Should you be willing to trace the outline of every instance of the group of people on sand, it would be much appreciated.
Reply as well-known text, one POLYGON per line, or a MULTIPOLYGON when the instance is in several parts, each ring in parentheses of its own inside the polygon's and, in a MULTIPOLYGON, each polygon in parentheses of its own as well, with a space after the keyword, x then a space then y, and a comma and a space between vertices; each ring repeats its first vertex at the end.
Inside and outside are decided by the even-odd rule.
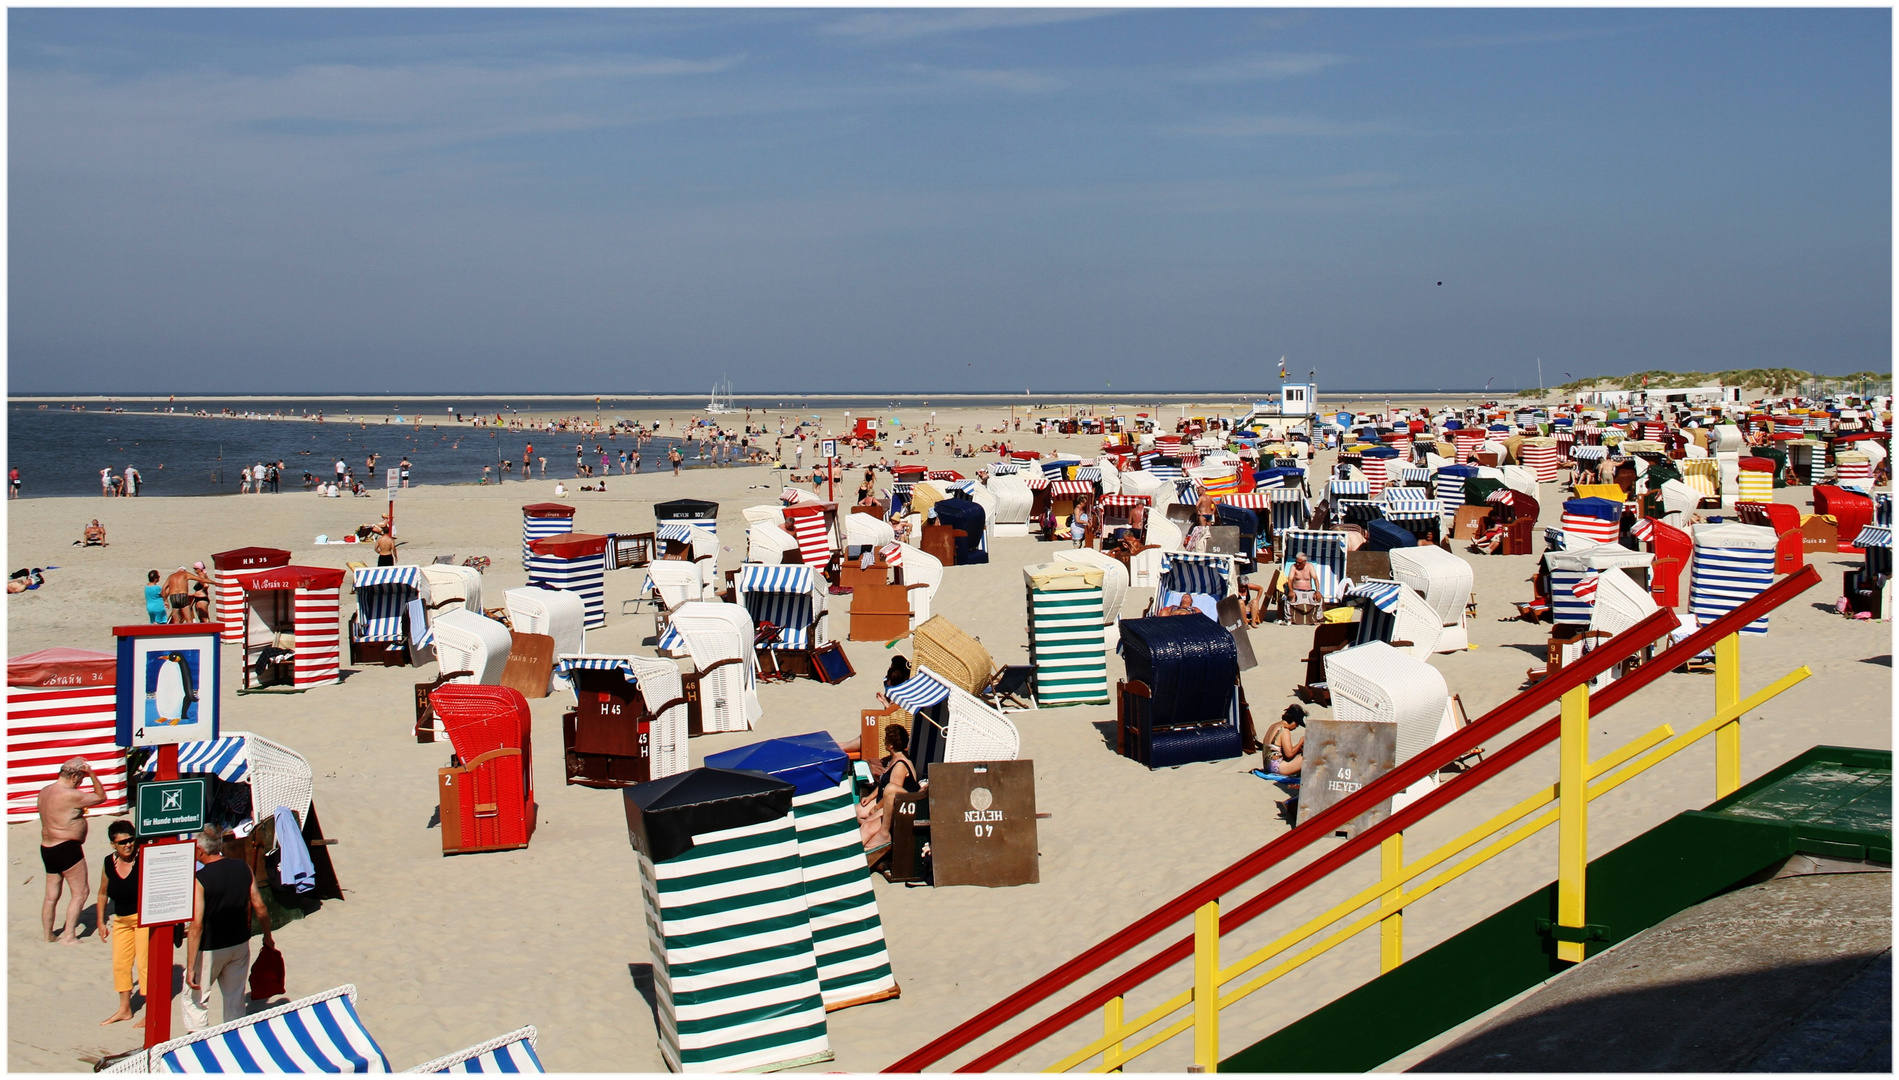
POLYGON ((157 570, 149 570, 143 596, 149 620, 153 624, 174 623, 201 623, 211 621, 211 595, 209 590, 213 582, 201 560, 189 567, 179 567, 161 581, 161 573, 157 570))
MULTIPOLYGON (((247 1012, 253 918, 262 925, 265 949, 275 948, 267 909, 240 848, 244 841, 208 824, 196 838, 195 913, 185 930, 185 999, 181 1005, 185 1030, 200 1031, 211 1026, 210 993, 214 985, 220 999, 220 1023, 237 1019, 247 1012)), ((104 785, 90 761, 76 756, 63 764, 57 778, 40 791, 37 798, 45 888, 41 920, 44 941, 66 945, 82 944, 81 922, 90 892, 85 847, 89 832, 88 811, 109 801, 104 785), (57 925, 62 898, 66 908, 62 927, 57 925)), ((139 916, 141 854, 135 828, 129 820, 119 817, 106 828, 110 847, 100 866, 100 879, 93 905, 97 939, 111 946, 112 980, 120 1005, 101 1025, 134 1019, 134 988, 149 998, 146 982, 149 929, 141 926, 139 916)))

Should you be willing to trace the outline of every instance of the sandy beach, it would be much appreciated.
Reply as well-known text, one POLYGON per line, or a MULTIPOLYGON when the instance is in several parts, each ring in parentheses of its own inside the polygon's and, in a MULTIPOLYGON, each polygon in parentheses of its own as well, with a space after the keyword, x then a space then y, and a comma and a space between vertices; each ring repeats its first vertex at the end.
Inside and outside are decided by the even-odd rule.
MULTIPOLYGON (((533 703, 537 830, 528 850, 444 858, 430 822, 448 746, 414 742, 412 684, 435 675, 433 663, 417 669, 346 666, 344 682, 292 695, 239 697, 227 676, 222 701, 225 730, 257 732, 297 750, 315 769, 315 797, 346 898, 277 932, 291 998, 354 982, 362 1019, 399 1070, 529 1023, 540 1028, 539 1054, 551 1071, 661 1072, 651 1004, 647 931, 619 794, 564 784, 559 716, 573 701, 563 690, 533 703)), ((876 1071, 1287 829, 1273 814, 1278 790, 1248 774, 1258 757, 1151 771, 1112 752, 1113 708, 1105 704, 1013 713, 1038 790, 1041 883, 1007 889, 905 887, 874 879, 901 999, 830 1014, 833 1070, 876 1071)), ((333 500, 286 490, 282 495, 152 499, 34 499, 9 503, 9 567, 54 565, 44 589, 8 597, 8 654, 60 646, 110 651, 112 625, 142 622, 144 576, 251 544, 290 549, 293 563, 339 567, 366 551, 311 543, 318 534, 338 536, 382 513, 382 499, 333 500), (96 515, 109 530, 109 548, 74 548, 81 526, 96 515)), ((1891 626, 1833 615, 1841 573, 1860 556, 1820 555, 1823 584, 1775 613, 1769 635, 1743 638, 1744 694, 1805 663, 1814 677, 1742 722, 1744 782, 1814 744, 1891 747, 1891 626)), ((37 943, 42 880, 36 824, 9 826, 9 1069, 77 1072, 140 1041, 129 1025, 98 1026, 114 1007, 109 952, 90 929, 76 948, 37 943)), ((520 505, 552 497, 553 479, 488 486, 424 486, 401 493, 396 510, 405 563, 484 555, 488 604, 522 583, 520 505)), ((1510 620, 1540 556, 1466 556, 1477 573, 1471 651, 1432 660, 1473 717, 1510 697, 1542 655, 1549 628, 1510 620)), ((611 479, 609 493, 570 492, 578 532, 650 530, 653 501, 687 496, 718 501, 724 569, 744 559, 744 507, 776 503, 786 474, 763 468, 704 468, 611 479)), ((1061 555, 1067 545, 999 537, 987 566, 948 567, 934 610, 980 638, 999 664, 1027 661, 1022 567, 1061 555)), ((834 687, 806 680, 760 686, 763 716, 755 732, 695 738, 691 758, 775 736, 822 730, 850 739, 891 655, 881 643, 845 643, 858 676, 834 687)), ((1554 829, 1409 909, 1406 951, 1418 952, 1553 878, 1554 829)), ((1222 1046, 1235 1051, 1377 973, 1376 934, 1337 949, 1223 1015, 1222 1046)), ((1713 800, 1712 747, 1704 742, 1594 805, 1589 831, 1592 854, 1607 850, 1676 813, 1713 800)), ((1666 721, 1682 730, 1713 712, 1713 677, 1675 674, 1599 718, 1591 735, 1600 754, 1666 721)), ((1251 631, 1259 666, 1243 675, 1246 695, 1262 725, 1283 710, 1301 679, 1312 628, 1271 624, 1251 631)), ((1419 828, 1406 842, 1421 852, 1556 779, 1553 747, 1419 828)), ((641 570, 606 575, 607 627, 587 634, 589 652, 651 652, 652 616, 618 614, 645 579, 641 570)), ((1374 878, 1375 858, 1235 934, 1230 948, 1262 943, 1374 878)), ((936 424, 969 440, 1007 419, 1007 408, 941 408, 936 424)), ((1098 436, 1034 437, 1009 435, 1022 448, 1095 454, 1098 436)), ((1016 1067, 1038 1068, 1099 1031, 1087 1020, 1016 1067)), ((1179 1038, 1135 1063, 1144 1070, 1178 1070, 1190 1061, 1190 1042, 1179 1038)), ((957 458, 904 458, 970 475, 995 457, 957 458)), ((86 846, 94 883, 105 846, 103 819, 86 846)), ((1543 485, 1543 525, 1559 520, 1562 496, 1543 485)), ((1130 589, 1122 614, 1138 616, 1153 590, 1130 589)), ((1809 511, 1810 489, 1789 487, 1775 498, 1809 511)), ((842 635, 847 598, 832 598, 834 634, 842 635)), ((862 470, 840 476, 839 495, 848 501, 862 470)))

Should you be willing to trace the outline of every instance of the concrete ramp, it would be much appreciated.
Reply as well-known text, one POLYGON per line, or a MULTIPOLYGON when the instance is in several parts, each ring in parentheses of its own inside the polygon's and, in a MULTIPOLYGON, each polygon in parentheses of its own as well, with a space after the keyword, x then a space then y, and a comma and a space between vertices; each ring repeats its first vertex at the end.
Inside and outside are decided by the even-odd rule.
MULTIPOLYGON (((1867 867, 1849 867, 1863 872, 1802 873, 1755 884, 1691 907, 1554 979, 1412 1069, 1430 1072, 1532 1072, 1891 1071, 1891 874, 1867 867)), ((1799 869, 1842 870, 1841 864, 1809 861, 1799 869)))

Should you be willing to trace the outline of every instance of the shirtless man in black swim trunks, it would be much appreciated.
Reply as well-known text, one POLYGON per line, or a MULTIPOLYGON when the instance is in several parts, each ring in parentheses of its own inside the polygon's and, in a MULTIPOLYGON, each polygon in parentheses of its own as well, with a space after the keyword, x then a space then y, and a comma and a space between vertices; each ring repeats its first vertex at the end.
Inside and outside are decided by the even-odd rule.
POLYGON ((44 940, 76 945, 80 914, 88 898, 88 880, 83 847, 88 831, 86 809, 106 802, 107 793, 90 763, 84 757, 74 757, 62 765, 58 778, 39 792, 37 803, 41 826, 41 858, 47 877, 42 913, 44 940), (54 923, 63 886, 71 890, 63 933, 55 938, 54 923), (91 791, 82 790, 81 783, 90 779, 91 791))

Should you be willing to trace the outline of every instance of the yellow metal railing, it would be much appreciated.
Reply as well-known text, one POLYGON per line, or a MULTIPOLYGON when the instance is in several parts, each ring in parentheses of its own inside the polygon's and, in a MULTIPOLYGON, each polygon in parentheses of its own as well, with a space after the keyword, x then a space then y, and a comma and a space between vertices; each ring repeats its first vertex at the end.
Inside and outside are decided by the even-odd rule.
POLYGON ((1722 798, 1740 787, 1740 717, 1812 675, 1805 665, 1742 699, 1738 634, 1729 634, 1714 643, 1716 713, 1680 734, 1663 723, 1595 762, 1589 761, 1590 690, 1582 684, 1564 693, 1561 704, 1557 782, 1407 865, 1402 831, 1381 842, 1379 879, 1263 947, 1223 967, 1219 901, 1209 901, 1194 913, 1192 986, 1128 1020, 1124 996, 1113 997, 1103 1007, 1103 1035, 1052 1064, 1045 1071, 1064 1072, 1100 1057, 1092 1072, 1117 1071, 1136 1058, 1192 1028, 1194 1071, 1217 1071, 1219 1058, 1219 1012, 1376 925, 1379 929, 1380 971, 1389 971, 1403 962, 1404 909, 1549 827, 1557 824, 1558 959, 1579 962, 1584 955, 1588 804, 1712 734, 1715 740, 1715 795, 1722 798), (1279 961, 1231 990, 1225 989, 1272 961, 1279 961), (1324 938, 1285 959, 1286 954, 1324 932, 1324 938), (1413 887, 1411 883, 1442 867, 1442 871, 1413 887))

